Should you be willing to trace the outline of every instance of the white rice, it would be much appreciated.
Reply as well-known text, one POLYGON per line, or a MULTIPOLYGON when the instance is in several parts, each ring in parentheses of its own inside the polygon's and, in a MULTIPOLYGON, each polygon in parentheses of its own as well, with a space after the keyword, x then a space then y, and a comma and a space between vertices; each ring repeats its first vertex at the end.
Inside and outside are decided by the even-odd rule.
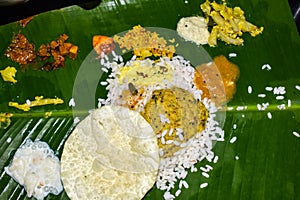
POLYGON ((189 188, 189 187, 188 183, 184 180, 181 181, 183 187, 187 188, 185 189, 189 188))
POLYGON ((257 97, 263 98, 267 97, 265 96, 267 95, 262 93, 257 95, 259 96, 257 97))
POLYGON ((183 134, 179 134, 178 136, 181 141, 185 140, 184 139, 184 138, 183 134))
POLYGON ((208 172, 209 170, 209 169, 202 167, 200 167, 200 170, 204 172, 208 172))
POLYGON ((248 86, 248 93, 251 94, 252 92, 252 86, 248 86))
POLYGON ((215 156, 214 160, 213 158, 213 163, 217 163, 219 158, 218 156, 215 156))
POLYGON ((236 57, 237 57, 237 54, 235 53, 229 53, 229 58, 236 57))
POLYGON ((119 56, 115 53, 114 49, 111 53, 114 58, 117 57, 119 56))
POLYGON ((162 144, 166 144, 165 138, 162 136, 161 138, 161 142, 162 144))
POLYGON ((159 117, 160 115, 160 120, 163 124, 166 123, 170 123, 170 120, 164 115, 166 114, 160 114, 159 117))
POLYGON ((11 136, 10 138, 9 136, 6 141, 8 143, 10 143, 12 140, 11 136))
POLYGON ((281 104, 276 107, 280 110, 282 110, 286 109, 286 108, 285 104, 281 104))
POLYGON ((164 130, 162 133, 162 137, 164 137, 168 132, 168 130, 164 130))
POLYGON ((173 144, 177 146, 180 146, 181 143, 177 141, 173 141, 173 144))
POLYGON ((206 167, 209 171, 214 169, 213 168, 213 167, 207 164, 205 165, 206 167))
POLYGON ((261 104, 257 104, 257 108, 258 110, 262 110, 262 108, 261 104))
POLYGON ((102 81, 101 80, 100 85, 104 86, 108 85, 108 82, 104 81, 102 81))
POLYGON ((273 87, 268 86, 264 88, 266 89, 264 90, 268 91, 272 91, 273 89, 273 87))
POLYGON ((263 111, 267 109, 269 105, 269 104, 267 101, 266 103, 258 104, 257 103, 257 108, 259 111, 263 111))
POLYGON ((290 99, 288 99, 288 103, 287 101, 288 107, 291 107, 292 103, 290 99))
POLYGON ((212 65, 212 62, 209 62, 205 65, 209 66, 212 65))
POLYGON ((26 103, 29 107, 31 105, 31 101, 28 99, 27 98, 26 103))
POLYGON ((237 137, 235 135, 232 139, 231 137, 230 143, 234 143, 237 139, 237 137))
POLYGON ((200 188, 204 188, 208 186, 208 183, 206 181, 204 184, 203 182, 200 186, 200 188))
POLYGON ((236 129, 237 128, 237 124, 233 124, 233 129, 236 129))
POLYGON ((101 70, 106 73, 108 73, 108 69, 104 67, 102 67, 101 70))
POLYGON ((179 188, 175 193, 175 196, 178 197, 180 195, 181 191, 179 188))
MULTIPOLYGON (((176 56, 171 59, 167 57, 161 58, 159 62, 155 62, 149 59, 138 61, 133 58, 126 63, 126 66, 132 66, 135 62, 139 62, 140 66, 144 66, 148 67, 155 66, 162 66, 169 65, 172 71, 172 79, 170 82, 156 83, 153 85, 145 86, 143 100, 139 101, 137 105, 137 111, 141 112, 146 104, 150 99, 154 90, 161 89, 166 89, 174 86, 184 89, 190 92, 197 100, 201 100, 209 112, 209 117, 208 117, 205 129, 200 133, 195 134, 195 136, 186 142, 181 143, 171 140, 167 140, 163 137, 167 134, 172 135, 174 130, 164 130, 161 134, 160 140, 162 144, 169 144, 173 143, 181 147, 181 149, 175 152, 172 157, 161 158, 156 184, 157 188, 164 191, 164 199, 173 199, 182 192, 178 192, 174 195, 170 193, 171 189, 175 188, 175 184, 179 181, 178 185, 179 189, 189 187, 188 183, 184 180, 188 173, 189 169, 194 172, 197 172, 196 163, 205 159, 211 162, 217 162, 218 158, 212 150, 214 141, 224 141, 224 132, 217 121, 214 120, 217 109, 214 104, 208 99, 202 99, 201 97, 202 91, 196 88, 193 81, 195 69, 191 66, 189 61, 180 56, 176 56)), ((124 89, 128 89, 128 83, 119 84, 117 77, 120 73, 119 68, 123 67, 124 63, 113 62, 106 62, 105 65, 107 69, 111 69, 112 73, 107 80, 108 85, 107 87, 108 93, 106 101, 97 101, 102 105, 112 104, 117 105, 124 104, 123 100, 119 98, 119 97, 124 89)), ((176 129, 176 134, 182 142, 184 140, 183 131, 179 129, 176 129)), ((203 168, 199 168, 204 174, 205 177, 209 178, 208 171, 212 170, 211 166, 203 172, 203 168)), ((169 120, 164 116, 160 115, 161 122, 169 123, 169 120)), ((247 109, 247 106, 242 106, 236 109, 247 109)), ((160 156, 164 154, 162 148, 159 152, 160 156)), ((123 62, 122 58, 118 58, 119 61, 123 62)))
POLYGON ((283 100, 285 97, 281 95, 277 96, 276 95, 276 100, 283 100))
POLYGON ((174 129, 172 127, 169 131, 169 134, 167 135, 172 136, 174 129))
POLYGON ((269 103, 267 101, 266 103, 262 103, 262 107, 263 105, 262 109, 265 110, 269 107, 269 103))
POLYGON ((75 101, 74 98, 71 98, 69 101, 68 105, 71 107, 75 107, 76 103, 75 105, 75 101))
POLYGON ((268 111, 267 116, 269 119, 272 119, 272 115, 270 111, 269 113, 268 111))
POLYGON ((105 61, 102 57, 100 60, 100 64, 103 65, 105 64, 105 61))
POLYGON ((267 70, 267 71, 271 70, 271 66, 269 64, 265 64, 262 66, 262 70, 267 70))
POLYGON ((279 87, 274 87, 273 92, 274 95, 282 95, 286 93, 285 88, 284 86, 277 86, 279 87))
POLYGON ((208 173, 204 172, 200 173, 206 178, 209 178, 210 177, 208 173))
POLYGON ((300 137, 300 134, 298 132, 294 131, 293 130, 293 135, 297 137, 300 137))
POLYGON ((199 170, 194 166, 191 167, 191 172, 197 172, 199 170))
POLYGON ((234 107, 227 107, 228 112, 229 111, 234 109, 234 107))
POLYGON ((238 111, 247 110, 248 107, 246 106, 237 106, 236 110, 238 111))
POLYGON ((166 142, 167 146, 168 144, 172 144, 173 142, 173 140, 167 140, 166 142))
POLYGON ((162 157, 164 154, 163 149, 160 148, 159 151, 159 155, 162 157))
POLYGON ((74 120, 74 124, 76 124, 80 122, 80 121, 79 117, 75 117, 74 120))
POLYGON ((175 196, 171 194, 171 193, 167 191, 168 192, 165 192, 163 197, 164 197, 165 200, 171 200, 175 199, 175 196))

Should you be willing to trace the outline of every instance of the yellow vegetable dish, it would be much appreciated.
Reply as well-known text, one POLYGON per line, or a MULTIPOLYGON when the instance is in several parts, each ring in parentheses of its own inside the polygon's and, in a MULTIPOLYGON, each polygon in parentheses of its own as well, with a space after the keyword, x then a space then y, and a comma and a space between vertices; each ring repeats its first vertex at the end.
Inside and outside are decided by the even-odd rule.
POLYGON ((10 118, 14 115, 10 113, 0 113, 0 129, 5 129, 10 125, 11 121, 10 118))
POLYGON ((55 97, 57 98, 52 99, 48 98, 44 99, 43 96, 37 96, 34 101, 31 101, 27 100, 26 103, 22 104, 20 104, 16 102, 9 102, 9 106, 17 108, 24 111, 29 111, 31 107, 38 106, 53 104, 62 104, 64 101, 62 99, 55 97))
POLYGON ((239 45, 243 45, 244 40, 241 37, 244 32, 249 32, 252 37, 254 37, 262 33, 264 28, 262 27, 259 28, 246 20, 244 12, 240 7, 236 7, 232 8, 227 7, 225 3, 221 4, 215 2, 209 2, 209 0, 205 0, 207 1, 201 5, 200 8, 204 13, 206 17, 207 23, 211 17, 212 21, 213 20, 216 25, 213 26, 207 43, 211 46, 217 46, 217 39, 220 39, 228 44, 239 45))
MULTIPOLYGON (((175 52, 175 46, 173 45, 169 45, 167 41, 162 37, 160 37, 158 33, 154 32, 151 32, 144 28, 139 25, 138 26, 134 26, 132 30, 128 31, 123 37, 117 35, 113 37, 113 39, 126 53, 126 50, 133 50, 134 55, 136 55, 139 59, 143 59, 152 56, 166 56, 170 58, 172 57, 175 52)), ((172 43, 175 41, 171 40, 168 42, 172 43)))
POLYGON ((13 82, 11 83, 15 83, 18 81, 14 79, 15 75, 17 71, 14 67, 6 67, 4 70, 0 70, 1 75, 4 81, 13 82))

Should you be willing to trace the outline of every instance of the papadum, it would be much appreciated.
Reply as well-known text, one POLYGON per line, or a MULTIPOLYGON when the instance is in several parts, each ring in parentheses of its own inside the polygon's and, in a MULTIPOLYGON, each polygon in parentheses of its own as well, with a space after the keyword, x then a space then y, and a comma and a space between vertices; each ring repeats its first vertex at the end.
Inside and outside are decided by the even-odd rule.
POLYGON ((105 106, 93 111, 83 120, 77 126, 66 141, 61 159, 61 175, 63 184, 66 192, 71 199, 103 199, 107 200, 112 199, 142 199, 148 190, 152 188, 156 180, 159 164, 158 146, 156 136, 150 125, 146 121, 139 113, 120 106, 105 106))

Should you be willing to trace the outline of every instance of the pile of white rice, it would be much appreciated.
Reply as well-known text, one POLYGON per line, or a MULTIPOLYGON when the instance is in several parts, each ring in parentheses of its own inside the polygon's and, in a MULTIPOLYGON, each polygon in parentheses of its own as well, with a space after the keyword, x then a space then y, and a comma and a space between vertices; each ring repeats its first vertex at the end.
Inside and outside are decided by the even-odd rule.
MULTIPOLYGON (((106 82, 101 81, 101 85, 107 85, 108 94, 106 99, 98 99, 99 101, 98 107, 105 105, 113 105, 122 103, 119 97, 124 89, 128 89, 128 84, 120 84, 117 77, 120 74, 119 69, 125 66, 133 66, 135 62, 139 62, 140 65, 145 67, 154 66, 170 66, 173 72, 173 76, 172 81, 159 83, 147 86, 144 98, 139 104, 137 111, 142 111, 144 106, 151 97, 154 90, 171 88, 172 87, 178 87, 186 90, 193 94, 195 99, 202 101, 209 112, 209 117, 207 121, 205 129, 201 133, 196 135, 185 143, 180 143, 181 149, 174 153, 172 157, 162 158, 161 157, 159 170, 156 183, 156 187, 161 190, 165 191, 164 195, 164 199, 173 199, 180 195, 182 189, 189 187, 187 182, 184 180, 189 172, 197 172, 196 163, 205 159, 210 162, 217 162, 218 157, 212 152, 213 145, 215 141, 224 141, 224 132, 220 126, 220 123, 214 120, 217 110, 213 102, 208 99, 201 99, 202 91, 196 88, 193 81, 195 69, 191 66, 189 61, 180 56, 176 56, 170 59, 166 57, 160 58, 160 62, 155 62, 149 59, 143 60, 136 60, 134 57, 125 64, 122 57, 117 55, 113 52, 113 58, 111 59, 104 54, 100 60, 102 71, 105 72, 111 71, 106 82), (178 189, 174 187, 178 185, 178 189)), ((202 175, 207 178, 209 177, 208 172, 213 168, 207 164, 207 168, 201 167, 202 175)), ((206 187, 208 183, 201 183, 200 188, 206 187)))

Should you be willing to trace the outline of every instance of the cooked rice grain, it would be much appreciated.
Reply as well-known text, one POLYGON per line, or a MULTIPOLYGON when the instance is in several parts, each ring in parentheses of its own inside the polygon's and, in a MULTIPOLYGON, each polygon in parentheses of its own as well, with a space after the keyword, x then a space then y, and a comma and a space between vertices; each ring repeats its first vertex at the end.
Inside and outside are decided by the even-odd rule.
MULTIPOLYGON (((165 191, 164 195, 164 199, 174 199, 176 195, 170 193, 171 189, 175 188, 175 184, 179 181, 179 190, 183 187, 188 188, 188 184, 184 179, 186 178, 189 169, 195 173, 197 170, 195 164, 205 159, 211 162, 216 161, 217 159, 212 150, 214 141, 224 141, 224 132, 217 121, 215 120, 217 109, 213 103, 210 100, 201 98, 202 91, 198 90, 193 84, 195 69, 191 66, 189 61, 180 56, 176 56, 172 58, 164 57, 157 62, 152 61, 148 59, 144 60, 135 60, 135 56, 125 64, 128 66, 133 66, 136 61, 142 66, 163 66, 168 65, 171 67, 173 75, 171 82, 157 83, 154 85, 150 85, 145 88, 145 95, 143 100, 138 105, 137 111, 141 112, 144 106, 150 99, 154 90, 165 89, 172 87, 178 87, 186 90, 193 94, 195 98, 203 103, 209 112, 209 116, 206 125, 205 130, 191 138, 186 142, 175 144, 180 146, 182 148, 175 152, 172 157, 161 158, 160 165, 157 177, 156 186, 159 189, 165 191)), ((118 97, 122 95, 122 91, 128 89, 128 83, 119 84, 117 76, 120 75, 119 68, 124 67, 124 63, 118 63, 115 61, 105 63, 106 68, 111 70, 112 72, 106 81, 109 83, 107 87, 108 91, 107 100, 101 103, 105 105, 108 104, 122 104, 122 100, 118 97)), ((174 142, 173 140, 167 140, 163 137, 167 134, 172 134, 174 130, 165 130, 161 135, 160 139, 162 144, 174 142)), ((182 142, 184 138, 181 131, 176 129, 176 137, 177 135, 182 142)), ((168 120, 161 116, 161 122, 168 123, 168 120)), ((159 153, 162 157, 164 153, 161 149, 159 153)), ((240 109, 247 109, 247 106, 241 106, 240 109)), ((208 173, 206 176, 209 177, 208 173)))

